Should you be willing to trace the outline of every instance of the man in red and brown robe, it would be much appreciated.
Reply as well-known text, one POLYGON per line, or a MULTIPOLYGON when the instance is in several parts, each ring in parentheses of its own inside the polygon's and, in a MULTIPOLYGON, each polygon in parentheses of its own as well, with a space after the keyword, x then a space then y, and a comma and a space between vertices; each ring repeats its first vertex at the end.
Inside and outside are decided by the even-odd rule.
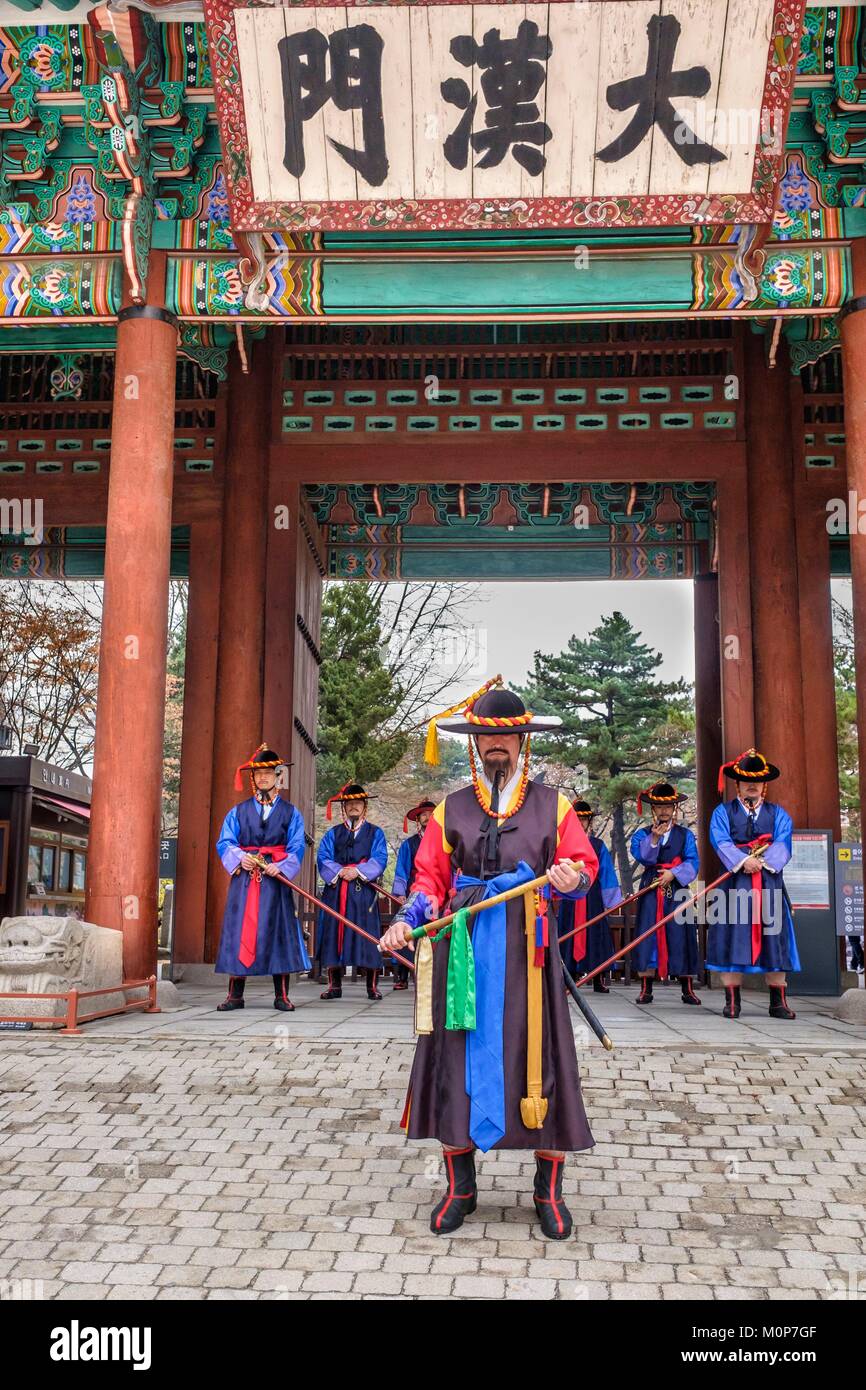
MULTIPOLYGON (((431 1230, 442 1235, 456 1230, 477 1205, 475 1149, 530 1149, 536 1154, 534 1202, 545 1235, 562 1240, 571 1233, 571 1216, 562 1199, 562 1174, 565 1152, 589 1149, 593 1143, 581 1097, 574 1041, 553 914, 548 923, 545 891, 517 896, 505 905, 483 910, 468 920, 476 990, 475 1027, 455 1028, 449 1000, 449 961, 455 929, 433 946, 430 1022, 425 1026, 420 950, 416 956, 416 1023, 420 1032, 403 1115, 408 1138, 437 1138, 443 1145, 448 1188, 431 1215, 431 1230)), ((439 720, 439 729, 470 734, 471 784, 449 795, 436 807, 416 856, 412 894, 383 938, 382 949, 395 949, 404 943, 406 929, 549 873, 550 886, 563 898, 586 895, 598 871, 597 857, 567 798, 554 788, 529 780, 529 734, 559 728, 559 718, 527 714, 522 700, 510 691, 494 688, 481 695, 460 717, 439 720)))

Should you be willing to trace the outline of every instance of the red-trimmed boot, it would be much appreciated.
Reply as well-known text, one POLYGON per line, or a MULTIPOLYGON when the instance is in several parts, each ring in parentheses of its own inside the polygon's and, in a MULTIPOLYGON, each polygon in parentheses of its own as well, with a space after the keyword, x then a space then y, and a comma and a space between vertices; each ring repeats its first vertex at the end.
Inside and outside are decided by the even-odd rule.
POLYGON ((477 1203, 477 1188, 473 1146, 465 1149, 450 1151, 443 1148, 443 1154, 448 1182, 446 1194, 431 1213, 430 1228, 434 1234, 451 1234, 462 1225, 466 1217, 475 1211, 477 1203))
POLYGON ((273 978, 275 994, 274 1003, 274 1008, 280 1011, 294 1011, 295 1007, 288 995, 288 986, 290 978, 289 974, 274 974, 273 978))
POLYGON ((320 999, 325 1000, 332 1000, 342 998, 342 970, 339 968, 328 968, 328 989, 320 994, 320 999))
POLYGON ((572 1216, 562 1199, 562 1182, 564 1159, 561 1155, 554 1155, 541 1151, 536 1151, 536 1174, 534 1188, 534 1202, 543 1233, 548 1239, 566 1240, 572 1233, 572 1216))
POLYGON ((681 996, 683 1004, 694 1006, 701 1006, 702 1002, 694 990, 691 976, 683 976, 678 978, 681 985, 681 996))
POLYGON ((735 1019, 739 1017, 741 1012, 741 993, 740 986, 724 985, 726 1001, 723 1011, 723 1017, 731 1019, 735 1019))
POLYGON ((244 995, 245 977, 238 977, 230 976, 228 993, 224 1001, 217 1007, 217 1011, 226 1012, 245 1008, 244 995))
POLYGON ((769 1013, 770 1017, 792 1020, 796 1018, 795 1012, 787 1005, 786 986, 769 986, 770 1000, 769 1013))
POLYGON ((640 994, 637 1000, 639 1004, 653 1004, 653 977, 643 975, 640 994))
POLYGON ((379 971, 375 969, 366 969, 367 989, 367 998, 373 1001, 381 1000, 383 997, 377 986, 377 982, 379 971))

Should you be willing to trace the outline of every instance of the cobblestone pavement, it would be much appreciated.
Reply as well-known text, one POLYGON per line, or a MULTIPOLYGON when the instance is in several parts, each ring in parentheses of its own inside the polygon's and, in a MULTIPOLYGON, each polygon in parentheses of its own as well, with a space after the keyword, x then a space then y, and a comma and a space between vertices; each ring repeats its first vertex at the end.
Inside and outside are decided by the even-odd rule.
MULTIPOLYGON (((388 1024, 384 1003, 359 1010, 355 1040, 297 1035, 302 1015, 270 1015, 261 1035, 196 1035, 195 1009, 189 1009, 187 1036, 177 1030, 179 1015, 152 1016, 145 1035, 136 1016, 107 1021, 79 1039, 21 1033, 0 1038, 0 1297, 182 1299, 425 1298, 825 1299, 866 1294, 866 1120, 866 1030, 848 1027, 815 1041, 812 1013, 767 1044, 730 1031, 721 1039, 707 1010, 706 1037, 627 1045, 608 1055, 596 1045, 580 1047, 581 1069, 596 1148, 569 1161, 564 1188, 576 1225, 570 1242, 541 1241, 531 1204, 532 1157, 506 1153, 481 1157, 479 1210, 452 1239, 431 1236, 426 1219, 442 1183, 436 1146, 406 1143, 397 1126, 413 1047, 388 1024)), ((632 1005, 615 994, 601 1001, 608 1019, 632 1005)), ((401 1028, 411 1005, 405 994, 390 1001, 401 1028)))

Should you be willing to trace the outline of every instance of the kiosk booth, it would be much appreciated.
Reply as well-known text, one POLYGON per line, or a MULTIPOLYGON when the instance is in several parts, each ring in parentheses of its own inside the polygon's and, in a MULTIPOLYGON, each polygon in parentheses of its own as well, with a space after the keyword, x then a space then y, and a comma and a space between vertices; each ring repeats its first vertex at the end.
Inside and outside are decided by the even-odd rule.
POLYGON ((88 778, 29 756, 0 756, 0 918, 15 916, 84 916, 84 893, 92 784, 88 778))

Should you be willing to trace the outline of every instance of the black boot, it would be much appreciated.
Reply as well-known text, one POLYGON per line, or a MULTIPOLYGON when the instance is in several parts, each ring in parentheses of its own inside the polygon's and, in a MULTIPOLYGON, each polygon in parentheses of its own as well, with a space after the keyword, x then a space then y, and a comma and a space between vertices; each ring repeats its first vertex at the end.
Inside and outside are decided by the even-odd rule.
POLYGON ((593 980, 593 991, 599 993, 605 994, 610 992, 607 982, 607 977, 604 975, 596 975, 593 980))
POLYGON ((224 1001, 217 1007, 217 1011, 231 1011, 244 1008, 244 997, 245 977, 238 977, 230 976, 228 993, 224 1001))
POLYGON ((543 1233, 548 1239, 563 1240, 568 1238, 572 1231, 572 1216, 562 1199, 562 1180, 564 1165, 564 1157, 536 1152, 536 1174, 534 1188, 534 1202, 543 1233))
POLYGON ((273 978, 275 994, 274 1003, 274 1008, 280 1011, 294 1011, 295 1007, 288 996, 288 988, 290 977, 288 974, 274 974, 273 978))
POLYGON ((466 1217, 475 1211, 477 1203, 477 1188, 473 1146, 465 1149, 453 1151, 443 1150, 448 1182, 446 1194, 431 1213, 430 1228, 434 1234, 451 1234, 460 1227, 466 1217))
POLYGON ((342 969, 338 968, 328 968, 328 989, 321 993, 320 998, 326 1000, 340 999, 342 996, 342 969))
POLYGON ((726 1002, 722 1012, 725 1018, 735 1019, 739 1017, 741 1012, 741 993, 740 986, 725 985, 726 1002))
POLYGON ((383 996, 377 988, 377 981, 379 970, 366 968, 367 988, 367 998, 374 1001, 381 1000, 383 996))
POLYGON ((642 976, 641 992, 637 1001, 640 1004, 653 1004, 653 978, 650 976, 642 976))
POLYGON ((688 976, 680 976, 679 980, 682 992, 682 1002, 687 1005, 697 1006, 701 1006, 702 1002, 693 989, 692 981, 692 977, 688 976))
POLYGON ((793 1020, 797 1015, 788 1007, 785 986, 769 986, 770 1001, 769 1016, 776 1018, 793 1020))

